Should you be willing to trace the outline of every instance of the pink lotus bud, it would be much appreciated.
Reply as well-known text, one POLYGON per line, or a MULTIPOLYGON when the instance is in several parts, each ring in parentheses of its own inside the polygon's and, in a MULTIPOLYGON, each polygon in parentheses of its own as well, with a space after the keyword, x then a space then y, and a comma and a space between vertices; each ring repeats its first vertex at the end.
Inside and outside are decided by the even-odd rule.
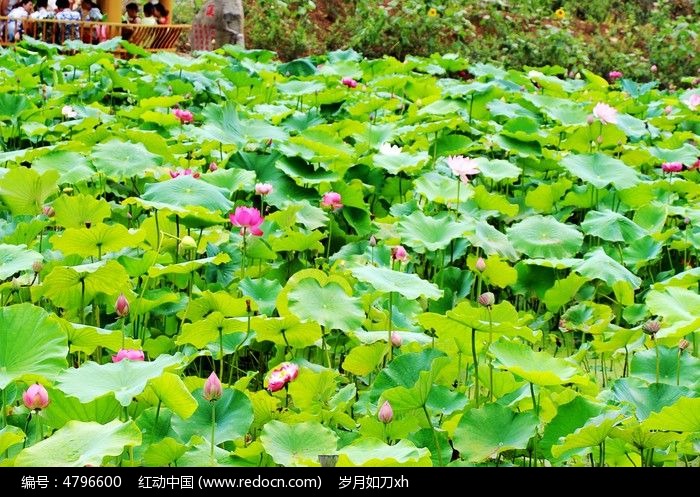
POLYGON ((143 361, 145 358, 143 351, 139 350, 131 349, 120 349, 116 355, 112 356, 112 362, 116 363, 120 362, 125 359, 132 361, 143 361))
POLYGON ((268 391, 272 393, 281 390, 285 386, 286 382, 286 377, 285 373, 281 371, 277 371, 273 370, 270 375, 268 379, 268 391))
POLYGON ((593 115, 589 115, 587 118, 587 124, 592 125, 595 121, 595 117, 593 115))
POLYGON ((480 272, 482 272, 486 270, 486 264, 485 260, 481 257, 479 257, 476 262, 475 265, 475 269, 480 272))
POLYGON ((257 208, 251 207, 245 207, 241 206, 236 208, 234 213, 230 214, 229 218, 232 225, 241 228, 241 234, 244 236, 247 231, 256 236, 261 236, 264 232, 260 229, 260 225, 264 222, 264 219, 257 208))
POLYGON ((223 391, 222 384, 215 372, 212 372, 205 382, 203 389, 203 398, 208 401, 215 401, 221 398, 223 391))
POLYGON ((23 402, 27 409, 34 410, 44 409, 48 406, 50 402, 47 390, 40 383, 35 383, 28 388, 22 395, 23 402))
POLYGON ((660 329, 660 322, 656 320, 650 320, 646 322, 645 322, 643 326, 642 327, 643 332, 653 337, 660 329))
POLYGON ((375 236, 373 235, 372 235, 369 240, 369 246, 372 247, 376 247, 377 243, 377 240, 375 236))
POLYGON ((53 207, 49 205, 44 205, 42 208, 42 213, 48 217, 50 218, 55 216, 55 211, 53 207))
POLYGON ((683 164, 679 162, 666 162, 662 164, 662 171, 666 173, 672 173, 681 172, 683 169, 683 164))
POLYGON ((650 71, 653 73, 656 73, 658 70, 658 68, 656 64, 654 64, 650 67, 650 71))
POLYGON ((208 168, 210 172, 214 172, 218 170, 218 166, 216 162, 211 162, 208 167, 208 168))
POLYGON ((324 194, 321 201, 321 207, 325 209, 330 209, 336 211, 343 207, 341 195, 339 193, 331 191, 324 194))
POLYGON ((256 194, 264 196, 269 194, 273 192, 273 187, 271 184, 267 183, 257 183, 255 186, 255 190, 256 194))
POLYGON ((700 170, 700 159, 698 159, 691 165, 689 169, 691 170, 696 169, 700 170))
POLYGON ((115 311, 119 317, 124 317, 128 315, 130 308, 129 303, 124 294, 122 292, 119 296, 115 304, 115 311))
POLYGON ((379 410, 378 414, 378 418, 382 423, 387 424, 391 422, 393 418, 393 410, 389 402, 385 401, 379 410))
POLYGON ((403 262, 407 262, 409 260, 409 256, 406 250, 403 246, 399 245, 391 249, 391 256, 392 260, 403 262))
POLYGON ((478 301, 482 306, 489 307, 493 306, 495 302, 495 297, 493 293, 491 292, 484 292, 486 293, 482 293, 478 298, 478 301))
POLYGON ((681 339, 679 342, 678 349, 679 347, 679 353, 687 349, 688 348, 690 344, 688 340, 684 339, 681 339))
POLYGON ((610 79, 614 81, 615 80, 622 78, 623 74, 622 72, 618 71, 610 71, 608 75, 610 79))
POLYGON ((176 170, 169 170, 169 174, 172 179, 177 178, 180 174, 180 172, 176 170))
POLYGON ((664 108, 664 112, 666 115, 670 115, 673 111, 673 107, 670 105, 669 105, 664 108))
POLYGON ((345 77, 341 79, 341 83, 349 88, 355 88, 357 85, 357 81, 350 77, 345 77))
POLYGON ((391 336, 391 342, 393 346, 397 348, 401 347, 402 343, 402 339, 401 335, 397 332, 396 331, 392 331, 391 336))
POLYGON ((188 124, 193 122, 194 118, 193 113, 187 110, 181 109, 173 109, 172 113, 175 117, 179 119, 181 124, 188 124))

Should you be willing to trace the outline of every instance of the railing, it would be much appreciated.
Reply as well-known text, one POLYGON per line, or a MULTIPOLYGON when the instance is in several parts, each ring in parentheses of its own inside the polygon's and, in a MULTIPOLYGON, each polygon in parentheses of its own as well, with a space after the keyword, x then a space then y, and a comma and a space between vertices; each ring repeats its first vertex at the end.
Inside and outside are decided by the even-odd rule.
POLYGON ((31 19, 13 20, 6 17, 0 17, 0 45, 6 46, 14 43, 26 35, 45 42, 59 45, 68 40, 80 40, 86 43, 95 44, 118 36, 149 51, 175 51, 181 36, 190 30, 191 25, 157 25, 151 26, 108 22, 72 21, 49 19, 31 19))

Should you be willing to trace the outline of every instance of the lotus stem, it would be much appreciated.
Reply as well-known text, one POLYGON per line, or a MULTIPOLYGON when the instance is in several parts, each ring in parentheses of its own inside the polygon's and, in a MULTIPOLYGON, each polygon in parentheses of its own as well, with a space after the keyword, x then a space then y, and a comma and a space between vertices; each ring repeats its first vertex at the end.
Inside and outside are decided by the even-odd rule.
POLYGON ((215 403, 212 403, 211 406, 212 409, 211 414, 211 441, 210 456, 211 464, 214 465, 215 461, 214 457, 215 441, 216 416, 215 407, 215 403))
POLYGON ((432 432, 433 438, 436 448, 439 466, 442 467, 444 466, 442 458, 440 446, 439 441, 436 430, 432 423, 431 419, 425 404, 422 406, 427 421, 430 427, 432 432))
POLYGON ((476 409, 479 407, 479 386, 478 365, 478 361, 476 349, 476 330, 472 327, 471 337, 472 353, 474 365, 475 375, 474 373, 475 381, 475 392, 474 396, 476 409))

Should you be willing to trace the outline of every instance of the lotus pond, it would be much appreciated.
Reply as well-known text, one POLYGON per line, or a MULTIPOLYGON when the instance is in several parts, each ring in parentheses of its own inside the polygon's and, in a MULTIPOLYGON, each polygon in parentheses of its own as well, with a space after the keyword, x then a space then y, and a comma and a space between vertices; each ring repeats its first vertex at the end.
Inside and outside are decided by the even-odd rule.
POLYGON ((557 66, 524 72, 470 62, 453 55, 368 60, 349 50, 281 64, 271 52, 230 48, 189 58, 166 53, 122 59, 99 49, 64 56, 39 42, 0 52, 0 379, 1 399, 0 464, 8 466, 314 466, 323 455, 336 455, 338 466, 698 466, 700 458, 700 372, 697 337, 700 323, 699 89, 661 91, 655 82, 640 85, 623 77, 609 80, 585 71, 572 80, 557 66))

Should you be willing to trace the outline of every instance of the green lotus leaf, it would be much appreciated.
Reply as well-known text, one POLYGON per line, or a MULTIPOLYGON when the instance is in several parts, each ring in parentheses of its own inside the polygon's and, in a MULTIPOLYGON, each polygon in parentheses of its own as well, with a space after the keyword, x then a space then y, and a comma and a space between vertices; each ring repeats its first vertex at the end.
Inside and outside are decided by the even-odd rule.
POLYGON ((261 441, 265 450, 277 464, 284 466, 306 466, 317 463, 319 455, 334 455, 337 450, 337 435, 332 431, 318 422, 309 422, 290 424, 275 420, 266 423, 260 436, 261 441))
POLYGON ((189 175, 182 175, 162 182, 149 184, 142 196, 143 200, 158 202, 163 206, 183 209, 189 206, 196 206, 203 207, 212 211, 229 211, 233 205, 228 199, 226 190, 194 178, 189 175))
POLYGON ((555 312, 568 303, 574 298, 577 293, 587 280, 586 278, 579 276, 574 273, 570 273, 566 278, 556 280, 553 286, 545 292, 543 300, 548 310, 555 312))
POLYGON ((165 467, 173 465, 177 465, 177 461, 189 450, 187 446, 178 442, 169 436, 159 441, 148 446, 143 455, 143 462, 145 467, 165 467))
POLYGON ((122 406, 128 406, 135 396, 143 392, 149 380, 161 376, 166 369, 183 366, 183 357, 179 354, 174 356, 162 355, 152 361, 135 361, 125 360, 115 363, 109 363, 101 365, 90 361, 83 364, 78 368, 65 370, 58 378, 59 388, 66 394, 77 398, 82 402, 88 402, 107 394, 112 393, 122 406))
POLYGON ((632 273, 622 265, 607 255, 603 249, 599 247, 585 254, 583 261, 573 266, 573 270, 589 279, 599 279, 603 281, 610 287, 621 281, 628 283, 632 288, 636 289, 640 288, 642 281, 639 277, 632 273))
POLYGON ((162 162, 162 158, 148 151, 144 145, 140 143, 127 142, 117 139, 113 139, 105 143, 94 145, 91 156, 96 170, 111 178, 122 180, 137 177, 144 177, 147 172, 154 171, 162 162))
POLYGON ((393 445, 388 445, 380 440, 375 438, 362 437, 339 450, 336 467, 409 467, 432 466, 430 452, 425 448, 417 448, 410 440, 401 440, 393 445))
POLYGON ((403 218, 397 225, 397 231, 401 236, 404 243, 414 249, 419 253, 434 252, 443 249, 449 245, 452 240, 462 237, 469 228, 466 224, 458 222, 446 213, 442 213, 435 216, 427 216, 418 210, 403 218))
POLYGON ((198 406, 197 402, 179 376, 172 373, 166 372, 160 376, 150 380, 148 384, 160 402, 181 418, 186 419, 190 417, 196 410, 198 406))
POLYGON ((700 432, 700 398, 691 398, 683 397, 671 406, 663 407, 660 412, 656 412, 652 413, 644 424, 645 428, 652 430, 657 430, 687 432, 700 432))
POLYGON ((557 412, 553 419, 546 426, 538 448, 547 456, 550 456, 552 446, 558 444, 560 439, 574 432, 585 425, 592 419, 601 414, 603 407, 594 403, 582 396, 576 396, 573 400, 557 408, 557 412))
POLYGON ((672 444, 682 441, 685 437, 680 433, 652 431, 646 428, 646 422, 639 425, 634 425, 630 427, 615 427, 609 435, 614 438, 619 438, 631 444, 637 448, 657 448, 663 450, 667 449, 672 444))
POLYGON ((509 228, 507 235, 516 250, 523 252, 531 257, 552 258, 565 258, 574 256, 581 248, 583 241, 583 235, 575 227, 560 222, 550 216, 537 216, 529 217, 509 228))
POLYGON ((94 422, 105 424, 118 418, 123 413, 123 408, 115 398, 114 396, 110 394, 99 397, 89 402, 83 403, 77 398, 68 396, 59 389, 54 388, 49 389, 50 409, 46 409, 42 413, 49 425, 56 429, 61 428, 71 421, 94 422))
POLYGON ((257 317, 252 319, 251 326, 256 332, 256 340, 261 341, 270 341, 281 346, 285 346, 288 342, 291 347, 302 348, 307 347, 312 345, 321 338, 321 330, 320 326, 316 321, 302 322, 296 317, 292 315, 280 318, 269 318, 257 317))
POLYGON ((42 261, 43 257, 37 252, 27 249, 26 245, 14 245, 0 244, 0 281, 4 280, 16 273, 31 270, 35 262, 42 261))
POLYGON ((96 175, 96 171, 91 166, 85 156, 79 153, 65 150, 53 150, 37 158, 32 164, 32 168, 41 174, 49 170, 53 170, 59 173, 58 183, 64 183, 75 184, 90 179, 96 175))
POLYGON ((622 250, 624 263, 628 266, 632 266, 635 271, 638 271, 642 268, 655 264, 662 254, 663 244, 657 242, 650 236, 644 236, 631 242, 622 250))
MULTIPOLYGON (((386 343, 381 343, 377 342, 370 345, 363 345, 354 347, 346 357, 342 366, 345 371, 358 376, 365 376, 374 371, 382 362, 387 352, 387 347, 386 343)), ((387 337, 385 333, 383 333, 385 341, 387 337)))
POLYGON ((89 195, 83 194, 72 196, 68 196, 62 195, 52 203, 55 211, 55 220, 57 224, 66 228, 84 228, 87 224, 94 225, 100 223, 111 215, 111 209, 108 203, 103 199, 97 199, 89 195))
POLYGON ((249 190, 251 186, 255 184, 255 173, 244 169, 221 169, 202 175, 200 179, 205 182, 221 189, 227 192, 236 192, 242 190, 249 190))
POLYGON ((480 157, 475 159, 479 166, 481 176, 485 177, 497 182, 500 182, 504 180, 516 180, 522 173, 521 168, 510 162, 505 160, 496 159, 490 160, 484 157, 480 157))
POLYGON ((696 291, 674 286, 667 286, 663 289, 649 291, 646 298, 646 304, 652 314, 658 315, 663 318, 662 327, 656 336, 660 338, 671 337, 679 338, 700 328, 700 296, 696 291))
POLYGON ((601 211, 588 211, 581 225, 583 232, 589 235, 598 237, 604 240, 614 242, 623 242, 630 243, 648 234, 643 228, 642 228, 626 217, 616 212, 608 210, 601 211))
POLYGON ((615 397, 618 401, 628 403, 634 407, 634 413, 639 422, 647 419, 652 413, 661 411, 664 407, 672 405, 683 397, 693 397, 695 396, 691 391, 684 387, 662 383, 655 383, 648 385, 642 381, 636 378, 621 378, 616 380, 612 387, 612 391, 615 397))
POLYGON ((208 264, 221 265, 230 261, 230 256, 224 252, 221 252, 214 256, 200 259, 196 259, 180 263, 164 266, 160 264, 157 264, 148 269, 148 275, 151 277, 159 277, 163 275, 179 275, 188 274, 208 264))
POLYGON ((133 447, 141 444, 141 433, 136 424, 132 421, 124 423, 118 420, 114 420, 106 424, 101 424, 94 422, 71 421, 48 438, 20 452, 15 461, 15 466, 28 467, 70 467, 101 466, 105 457, 112 456, 117 456, 122 453, 125 447, 133 447))
MULTIPOLYGON (((695 389, 700 383, 700 359, 688 354, 683 354, 679 357, 677 347, 671 348, 657 345, 659 354, 659 370, 658 383, 682 386, 695 389)), ((655 349, 641 351, 635 354, 630 363, 630 376, 639 378, 651 384, 656 383, 657 358, 655 349)))
POLYGON ((11 447, 23 441, 26 437, 25 433, 19 428, 12 425, 8 425, 0 429, 0 452, 5 452, 11 447))
POLYGON ((427 349, 422 352, 403 354, 393 359, 388 366, 381 370, 373 384, 370 393, 370 398, 374 401, 378 400, 385 390, 399 386, 410 388, 414 386, 420 377, 420 373, 426 371, 430 371, 434 360, 445 356, 444 352, 434 349, 427 349))
POLYGON ((262 313, 269 316, 273 313, 276 306, 275 302, 278 295, 282 288, 278 281, 262 278, 254 279, 246 278, 237 285, 245 296, 252 298, 258 306, 262 313))
POLYGON ((339 393, 339 374, 331 370, 323 370, 319 372, 313 372, 307 369, 303 369, 300 373, 297 379, 289 384, 289 394, 293 400, 295 406, 304 411, 314 413, 318 413, 332 408, 331 401, 335 395, 339 393))
POLYGON ((508 237, 486 222, 478 221, 473 234, 468 234, 467 237, 472 245, 482 248, 487 256, 494 255, 498 255, 511 261, 517 260, 518 256, 516 251, 508 237))
POLYGON ((680 162, 687 165, 691 165, 696 161, 698 156, 700 156, 700 150, 689 143, 684 143, 681 147, 673 149, 655 147, 648 147, 647 150, 661 162, 680 162))
MULTIPOLYGON (((386 342, 388 337, 386 330, 376 331, 357 330, 357 331, 349 333, 361 343, 364 344, 372 344, 381 341, 386 342)), ((395 331, 402 339, 403 343, 417 343, 423 345, 429 344, 432 340, 431 337, 421 332, 395 331)))
POLYGON ((4 120, 9 120, 16 122, 20 118, 20 114, 25 110, 31 107, 32 105, 31 101, 26 96, 9 93, 2 93, 0 96, 0 117, 4 120))
MULTIPOLYGON (((457 201, 457 186, 458 178, 450 178, 434 171, 429 171, 421 175, 414 182, 415 193, 422 195, 428 200, 432 202, 437 202, 443 204, 457 201)), ((468 186, 464 186, 460 185, 460 201, 468 200, 473 194, 473 189, 468 186)))
POLYGON ((435 284, 422 279, 415 274, 409 273, 404 273, 387 268, 370 266, 360 266, 351 268, 351 273, 359 280, 371 285, 377 290, 383 292, 396 292, 409 299, 417 299, 422 296, 429 299, 437 299, 441 297, 443 293, 435 284))
POLYGON ((697 283, 700 279, 700 267, 696 267, 676 274, 662 281, 653 284, 652 289, 660 292, 667 287, 678 287, 687 288, 697 283))
POLYGON ((506 341, 502 339, 492 344, 489 350, 496 360, 495 365, 501 369, 505 369, 534 384, 545 386, 572 383, 585 385, 590 381, 584 376, 576 365, 568 360, 556 358, 545 352, 536 352, 526 345, 521 343, 506 341))
POLYGON ((310 251, 319 253, 323 251, 323 246, 320 242, 326 235, 316 230, 309 233, 305 233, 290 230, 284 233, 282 236, 270 239, 270 244, 273 251, 278 252, 301 252, 310 251))
POLYGON ((104 294, 117 297, 120 293, 130 293, 130 284, 128 275, 122 266, 114 260, 103 261, 75 266, 56 266, 46 277, 42 286, 43 294, 57 305, 65 308, 78 307, 81 300, 82 287, 84 283, 84 303, 88 303, 98 294, 104 294))
POLYGON ((10 210, 15 215, 36 215, 40 213, 47 198, 56 192, 59 175, 58 171, 50 170, 40 174, 33 169, 22 167, 17 167, 6 172, 0 179, 0 199, 10 210))
POLYGON ((454 448, 459 451, 462 458, 472 462, 479 462, 494 458, 502 452, 515 449, 526 449, 529 440, 535 433, 538 423, 537 417, 531 412, 516 413, 505 407, 498 404, 488 404, 478 409, 471 409, 464 414, 458 424, 454 434, 454 448))
POLYGON ((63 233, 52 238, 52 244, 55 249, 62 251, 65 255, 77 254, 83 257, 95 257, 100 258, 106 254, 118 251, 127 247, 136 247, 143 241, 145 234, 142 230, 131 232, 121 224, 108 225, 100 223, 89 227, 73 228, 66 229, 63 233))
POLYGON ((429 154, 423 150, 415 153, 402 152, 396 155, 376 154, 373 157, 373 165, 386 171, 390 174, 395 175, 402 171, 417 170, 424 166, 430 158, 429 154))
POLYGON ((604 413, 589 420, 586 424, 575 431, 565 436, 558 444, 551 447, 552 455, 556 458, 562 458, 575 453, 580 453, 581 449, 586 451, 601 444, 610 436, 613 427, 620 423, 622 416, 618 411, 604 413))
POLYGON ((187 344, 191 344, 198 348, 202 348, 211 342, 218 341, 220 336, 226 335, 238 332, 244 332, 246 329, 246 322, 231 318, 224 318, 223 314, 215 310, 205 318, 196 320, 195 322, 187 323, 182 326, 182 331, 176 339, 176 344, 180 345, 187 344))
POLYGON ((11 382, 23 379, 28 382, 42 378, 53 379, 63 369, 67 367, 66 359, 68 352, 68 345, 66 337, 57 323, 51 319, 47 311, 27 303, 0 308, 0 389, 5 389, 11 382))
POLYGON ((140 348, 140 340, 129 337, 125 337, 122 330, 109 330, 67 321, 61 319, 59 322, 67 336, 70 346, 71 352, 81 352, 89 355, 93 353, 99 346, 115 352, 123 348, 132 349, 136 349, 140 348))
POLYGON ((242 148, 249 140, 257 142, 270 139, 275 141, 284 142, 290 137, 281 127, 274 126, 260 120, 244 120, 240 119, 235 103, 228 103, 223 106, 213 105, 207 106, 203 113, 204 125, 196 129, 195 136, 203 140, 209 140, 230 145, 235 145, 242 148))
POLYGON ((286 295, 288 310, 303 321, 307 320, 316 322, 328 330, 337 329, 345 331, 354 330, 360 328, 365 315, 359 300, 349 295, 344 288, 331 280, 322 286, 315 278, 305 278, 290 286, 286 295))
POLYGON ((613 185, 616 189, 620 190, 633 187, 640 181, 635 171, 624 164, 622 161, 601 153, 593 154, 572 154, 567 156, 561 161, 561 165, 566 169, 574 176, 590 183, 597 188, 604 188, 609 185, 613 185))

